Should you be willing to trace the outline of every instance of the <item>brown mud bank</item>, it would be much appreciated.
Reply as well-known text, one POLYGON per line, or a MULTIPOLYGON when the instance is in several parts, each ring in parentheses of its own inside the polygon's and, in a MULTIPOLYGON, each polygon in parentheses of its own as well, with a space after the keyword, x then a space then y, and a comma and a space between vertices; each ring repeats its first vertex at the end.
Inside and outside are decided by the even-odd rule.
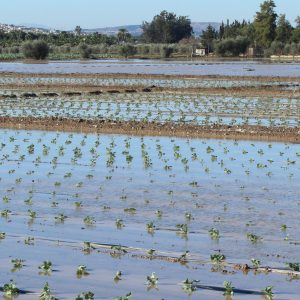
POLYGON ((192 94, 215 95, 245 97, 253 97, 257 96, 294 98, 296 97, 300 97, 300 91, 294 91, 282 90, 279 86, 249 87, 219 87, 197 88, 176 88, 139 85, 126 86, 118 85, 107 86, 99 85, 77 84, 37 84, 33 85, 25 84, 0 84, 0 89, 8 91, 21 92, 31 92, 34 90, 35 92, 46 93, 89 93, 93 94, 98 93, 98 94, 105 93, 165 93, 180 94, 187 93, 192 94))
POLYGON ((229 80, 238 81, 246 81, 277 82, 279 81, 284 82, 300 82, 300 77, 294 77, 270 76, 236 76, 214 75, 182 75, 180 74, 176 75, 154 74, 145 74, 139 73, 135 74, 125 73, 75 73, 28 73, 6 72, 0 72, 0 77, 26 78, 30 77, 37 78, 49 78, 53 77, 60 78, 91 78, 106 79, 110 78, 119 79, 165 79, 174 80, 178 79, 195 80, 221 80, 225 81, 229 80))
POLYGON ((297 143, 300 143, 300 128, 255 126, 245 125, 240 126, 218 125, 203 126, 199 125, 166 123, 162 124, 158 123, 132 122, 128 122, 122 121, 118 122, 110 120, 91 120, 77 119, 55 118, 11 117, 0 117, 0 128, 55 131, 95 133, 116 134, 151 136, 169 136, 189 138, 207 138, 228 139, 251 140, 273 141, 297 143))

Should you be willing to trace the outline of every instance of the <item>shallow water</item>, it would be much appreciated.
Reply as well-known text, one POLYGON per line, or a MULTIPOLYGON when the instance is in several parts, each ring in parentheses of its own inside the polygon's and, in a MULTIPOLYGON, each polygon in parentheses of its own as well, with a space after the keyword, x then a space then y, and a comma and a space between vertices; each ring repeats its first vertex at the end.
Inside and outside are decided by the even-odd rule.
MULTIPOLYGON (((85 95, 74 97, 69 97, 64 95, 52 98, 43 96, 30 99, 23 98, 21 95, 14 99, 7 98, 0 100, 0 116, 23 117, 56 117, 94 119, 105 119, 127 121, 144 121, 184 123, 190 123, 198 125, 223 124, 230 125, 251 125, 274 126, 287 126, 292 127, 299 126, 300 122, 299 118, 300 114, 298 99, 271 98, 269 97, 249 97, 245 98, 235 97, 209 96, 185 94, 178 95, 174 94, 155 94, 150 93, 144 94, 134 93, 136 94, 113 94, 115 95, 104 94, 97 96, 91 96, 85 95)), ((10 92, 5 94, 10 96, 10 92)))
POLYGON ((101 74, 105 73, 154 74, 177 75, 210 75, 233 76, 269 76, 296 77, 300 77, 300 64, 295 62, 289 63, 277 63, 279 62, 267 63, 264 61, 233 61, 203 62, 199 61, 195 62, 181 61, 142 61, 112 61, 90 61, 86 62, 70 61, 69 62, 57 61, 50 62, 46 64, 30 64, 19 62, 0 62, 0 72, 36 73, 74 73, 101 74))
MULTIPOLYGON (((38 293, 47 280, 59 299, 74 299, 77 294, 83 291, 93 291, 98 299, 112 299, 132 291, 135 299, 197 299, 202 296, 206 299, 222 299, 222 292, 199 289, 190 296, 183 292, 181 282, 187 278, 200 280, 201 284, 222 287, 224 280, 231 281, 236 288, 258 291, 273 284, 277 299, 298 299, 300 294, 299 282, 279 274, 247 274, 228 268, 226 272, 211 271, 210 255, 219 250, 226 256, 228 262, 251 264, 251 258, 259 259, 263 266, 286 268, 286 262, 299 262, 300 230, 298 225, 300 166, 300 145, 258 142, 145 137, 135 137, 116 135, 77 134, 29 131, 0 130, 0 175, 1 211, 8 209, 12 213, 6 218, 0 217, 0 230, 6 233, 6 238, 0 241, 0 259, 2 267, 0 282, 5 283, 11 278, 17 282, 19 288, 38 293), (158 254, 178 257, 188 249, 190 261, 185 265, 165 261, 144 259, 132 256, 130 252, 115 259, 108 254, 94 250, 88 255, 82 252, 84 240, 102 244, 114 244, 137 248, 133 252, 145 254, 148 249, 156 249, 158 254), (52 260, 54 270, 50 276, 39 276, 37 267, 45 260, 52 260), (146 277, 154 271, 159 278, 157 289, 147 290, 146 277), (83 279, 76 279, 76 267, 81 264, 86 265, 91 274, 83 279), (19 271, 11 272, 13 258, 26 259, 25 266, 19 271), (213 227, 220 231, 220 238, 216 241, 211 239, 207 231, 213 227), (176 224, 188 224, 188 234, 178 234, 176 224), (124 273, 123 280, 116 284, 113 280, 114 275, 119 269, 124 273), (254 244, 247 239, 247 232, 263 238, 254 244), (95 218, 95 225, 89 226, 82 221, 87 215, 95 218), (24 239, 29 236, 35 237, 34 245, 24 245, 24 239), (151 234, 147 232, 146 224, 154 221, 155 229, 151 234), (116 229, 115 219, 122 219, 125 227, 116 229), (31 221, 27 209, 37 212, 37 217, 31 221), (60 214, 67 216, 63 223, 54 219, 60 214), (125 208, 136 208, 136 213, 125 212, 125 208), (82 208, 76 209, 74 202, 82 202, 82 208), (191 213, 192 217, 187 219, 185 213, 191 213), (158 210, 162 213, 161 218, 156 214, 158 210), (288 227, 282 231, 283 223, 288 227)), ((261 296, 237 294, 233 299, 257 299, 261 296)), ((38 298, 36 293, 18 297, 22 299, 38 298)))

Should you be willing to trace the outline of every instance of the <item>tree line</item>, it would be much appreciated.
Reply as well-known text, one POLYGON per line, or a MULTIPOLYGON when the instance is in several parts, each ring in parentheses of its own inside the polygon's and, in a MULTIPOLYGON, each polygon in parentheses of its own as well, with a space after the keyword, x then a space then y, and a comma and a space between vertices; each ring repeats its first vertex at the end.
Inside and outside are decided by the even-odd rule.
POLYGON ((174 53, 181 53, 188 56, 200 42, 209 53, 213 52, 222 56, 235 56, 245 53, 250 46, 260 55, 282 54, 300 54, 300 16, 295 21, 296 25, 292 26, 284 14, 278 15, 275 10, 276 6, 274 0, 265 0, 260 6, 259 10, 252 21, 247 20, 230 22, 229 20, 221 23, 218 30, 209 25, 198 38, 194 36, 191 20, 186 16, 176 16, 176 14, 164 11, 154 17, 151 22, 143 22, 141 26, 143 32, 141 36, 134 37, 125 29, 120 29, 116 36, 110 36, 98 33, 84 34, 80 26, 76 26, 73 32, 64 31, 53 33, 34 33, 17 30, 6 33, 0 30, 0 51, 4 52, 8 49, 13 53, 19 53, 21 44, 24 55, 29 58, 29 52, 36 53, 33 49, 38 46, 45 51, 45 43, 48 47, 47 53, 55 51, 68 52, 77 51, 84 58, 90 58, 93 53, 117 53, 125 58, 137 54, 146 56, 155 53, 163 57, 168 57, 174 53), (154 44, 160 45, 158 51, 154 44), (39 41, 39 43, 30 43, 33 41, 39 41))

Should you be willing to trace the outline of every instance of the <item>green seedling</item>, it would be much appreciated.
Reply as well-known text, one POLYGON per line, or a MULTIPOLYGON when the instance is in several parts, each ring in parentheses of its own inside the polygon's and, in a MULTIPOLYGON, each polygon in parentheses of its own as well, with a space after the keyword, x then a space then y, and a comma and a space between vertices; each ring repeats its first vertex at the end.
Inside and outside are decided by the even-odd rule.
POLYGON ((55 216, 56 223, 57 222, 63 223, 65 220, 66 218, 67 220, 67 216, 63 214, 58 214, 60 215, 55 216))
POLYGON ((156 276, 154 272, 151 272, 153 273, 149 276, 147 276, 147 284, 149 287, 153 287, 157 285, 158 281, 158 277, 156 276))
POLYGON ((27 237, 24 241, 25 245, 34 245, 34 237, 27 237))
POLYGON ((281 230, 284 231, 288 230, 287 229, 287 225, 286 224, 282 224, 281 226, 281 230))
POLYGON ((40 269, 42 274, 50 274, 52 271, 52 262, 50 261, 44 261, 38 268, 40 269))
POLYGON ((212 262, 215 263, 220 263, 224 261, 225 261, 226 257, 225 255, 221 254, 214 254, 210 256, 212 262))
POLYGON ((181 234, 182 234, 186 235, 188 232, 188 225, 186 224, 178 224, 176 225, 177 231, 181 234))
POLYGON ((130 292, 123 297, 119 296, 114 299, 115 300, 128 300, 132 297, 132 293, 130 292))
POLYGON ((300 263, 287 263, 287 266, 292 270, 298 272, 300 272, 300 263))
POLYGON ((186 211, 185 216, 186 220, 191 221, 193 218, 192 214, 187 212, 186 211))
POLYGON ((91 242, 87 241, 84 241, 83 250, 83 251, 89 253, 91 250, 96 249, 92 246, 91 242))
POLYGON ((118 281, 122 279, 122 272, 121 271, 117 271, 114 278, 114 281, 118 281))
POLYGON ((8 217, 11 213, 11 211, 7 209, 3 210, 2 210, 0 214, 2 216, 0 217, 8 218, 8 217))
POLYGON ((262 240, 262 238, 252 233, 248 233, 247 236, 247 237, 252 243, 256 243, 261 240, 262 240))
POLYGON ((43 288, 39 297, 39 300, 56 300, 56 298, 51 295, 51 293, 50 288, 48 283, 47 281, 43 288))
POLYGON ((179 262, 184 263, 186 263, 188 259, 187 260, 189 253, 188 249, 187 251, 185 251, 181 256, 180 254, 179 261, 179 262))
POLYGON ((136 213, 136 209, 131 207, 132 208, 126 208, 125 207, 124 212, 131 214, 135 214, 136 213))
POLYGON ((191 294, 198 289, 196 287, 194 284, 194 282, 196 281, 187 279, 183 282, 183 286, 182 288, 186 293, 190 295, 191 294))
POLYGON ((3 287, 4 297, 6 297, 10 299, 19 295, 19 290, 16 286, 16 285, 13 280, 10 280, 10 282, 5 284, 4 285, 3 287))
POLYGON ((162 211, 158 210, 155 212, 155 213, 158 218, 161 218, 163 214, 162 211))
POLYGON ((261 291, 265 294, 266 299, 270 300, 274 299, 273 286, 269 286, 265 288, 261 291))
POLYGON ((254 268, 259 268, 261 264, 260 260, 253 258, 252 257, 251 261, 254 268))
POLYGON ((209 236, 210 234, 211 239, 216 240, 220 238, 219 230, 215 228, 211 228, 209 231, 209 236))
POLYGON ((29 216, 32 220, 33 219, 36 218, 36 214, 37 215, 35 211, 33 211, 30 209, 28 210, 29 216))
POLYGON ((90 292, 84 292, 78 295, 77 296, 75 300, 94 300, 94 293, 93 293, 89 291, 90 292))
POLYGON ((88 273, 86 266, 82 265, 80 265, 77 267, 76 274, 78 278, 81 278, 82 276, 86 276, 89 275, 89 271, 88 273))
POLYGON ((228 296, 232 296, 234 295, 232 283, 227 281, 224 281, 223 286, 225 290, 223 295, 228 296))
POLYGON ((122 219, 116 219, 115 223, 117 228, 117 229, 121 229, 125 226, 122 219))
POLYGON ((94 217, 88 216, 86 216, 83 221, 85 221, 83 222, 87 225, 91 225, 90 226, 94 224, 96 223, 94 222, 96 222, 94 217))
POLYGON ((125 254, 127 253, 127 249, 126 251, 125 248, 120 245, 114 245, 112 246, 111 247, 111 251, 112 249, 114 253, 125 254))
POLYGON ((82 207, 82 202, 76 201, 74 204, 76 209, 78 209, 82 207))
POLYGON ((156 250, 152 249, 149 249, 147 252, 147 253, 149 256, 153 256, 155 254, 156 250))
POLYGON ((12 262, 11 263, 13 264, 13 268, 12 270, 13 272, 22 268, 24 265, 25 260, 19 259, 14 259, 10 261, 12 262))

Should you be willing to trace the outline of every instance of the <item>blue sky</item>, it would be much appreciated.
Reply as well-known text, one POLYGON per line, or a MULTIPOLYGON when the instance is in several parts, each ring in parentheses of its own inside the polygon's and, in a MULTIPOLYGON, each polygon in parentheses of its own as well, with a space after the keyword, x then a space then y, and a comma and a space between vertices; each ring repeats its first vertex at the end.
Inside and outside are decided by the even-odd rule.
MULTIPOLYGON (((60 29, 73 29, 77 24, 84 28, 90 28, 121 25, 136 24, 140 24, 143 20, 150 21, 152 17, 164 9, 175 13, 181 15, 189 16, 192 21, 214 22, 218 22, 227 18, 231 20, 245 18, 251 21, 255 13, 259 8, 259 4, 264 0, 160 0, 2 0, 0 12, 0 23, 18 24, 23 23, 28 23, 41 24, 60 29)), ((275 0, 278 13, 285 13, 290 21, 294 21, 295 17, 300 14, 300 0, 275 0)))

